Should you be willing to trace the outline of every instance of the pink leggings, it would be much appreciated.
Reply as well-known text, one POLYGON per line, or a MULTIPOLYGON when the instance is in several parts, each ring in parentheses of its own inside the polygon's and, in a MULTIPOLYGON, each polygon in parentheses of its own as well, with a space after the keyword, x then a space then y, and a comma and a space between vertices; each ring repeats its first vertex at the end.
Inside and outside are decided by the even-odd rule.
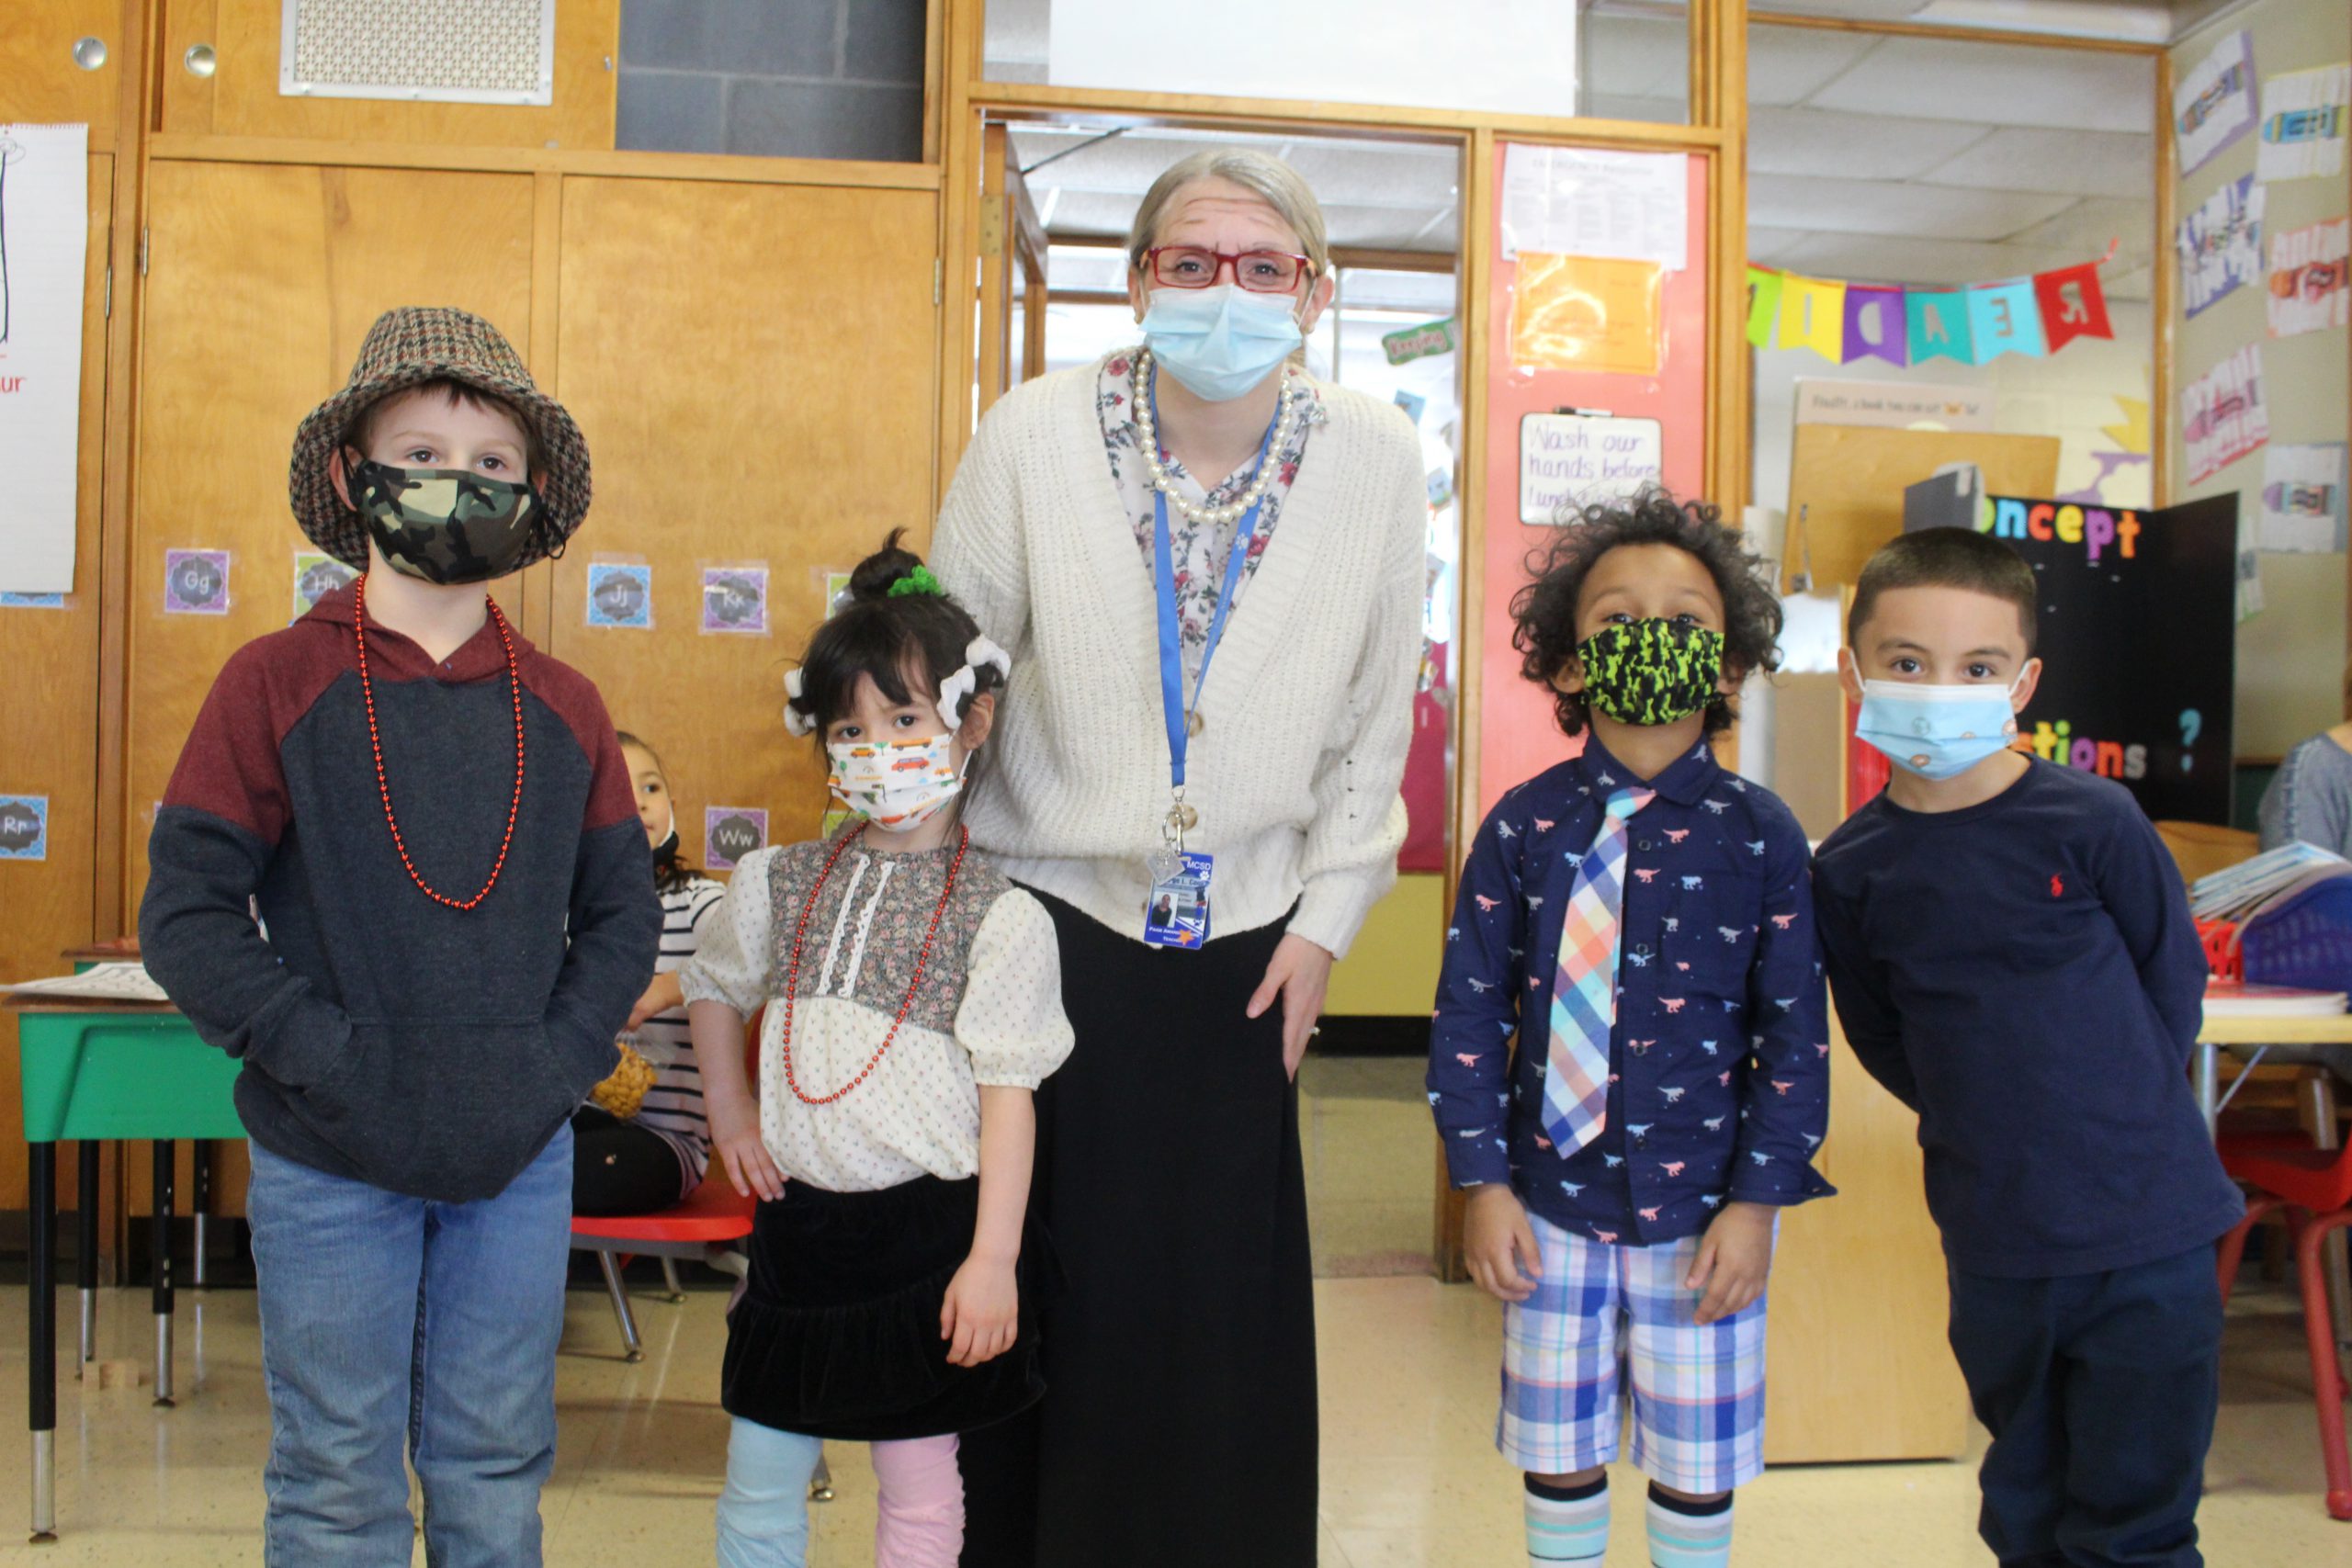
POLYGON ((878 1481, 877 1568, 956 1568, 962 1551, 965 1519, 964 1496, 957 1460, 958 1438, 953 1435, 871 1444, 871 1459, 878 1481))
MULTIPOLYGON (((808 1533, 808 1488, 823 1450, 816 1438, 777 1430, 738 1417, 732 1424, 726 1483, 717 1510, 718 1560, 722 1568, 805 1568, 808 1533)), ((955 1435, 872 1444, 872 1461, 878 1483, 877 1568, 956 1568, 962 1551, 965 1515, 955 1435)))

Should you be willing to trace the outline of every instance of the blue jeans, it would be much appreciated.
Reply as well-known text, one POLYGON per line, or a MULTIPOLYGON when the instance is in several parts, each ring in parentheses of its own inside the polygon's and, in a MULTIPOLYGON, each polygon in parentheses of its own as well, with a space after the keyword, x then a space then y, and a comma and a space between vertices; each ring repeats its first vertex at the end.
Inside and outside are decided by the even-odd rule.
POLYGON ((486 1201, 454 1205, 412 1198, 283 1159, 254 1143, 248 1208, 256 1266, 264 1371, 272 1411, 264 1561, 270 1564, 407 1568, 413 1540, 405 1457, 424 1489, 426 1561, 435 1568, 526 1568, 541 1562, 539 1494, 555 1457, 554 1376, 568 1263, 573 1145, 568 1124, 504 1192, 486 1201))

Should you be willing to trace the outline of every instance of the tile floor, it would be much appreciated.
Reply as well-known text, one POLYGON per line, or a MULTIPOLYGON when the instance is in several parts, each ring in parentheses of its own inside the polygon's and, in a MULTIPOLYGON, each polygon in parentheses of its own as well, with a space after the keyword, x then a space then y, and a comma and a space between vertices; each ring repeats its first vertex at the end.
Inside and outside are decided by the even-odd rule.
MULTIPOLYGON (((1413 1072, 1393 1064, 1321 1063, 1314 1069, 1307 1137, 1322 1269, 1317 1290, 1324 1413, 1321 1568, 1511 1568, 1523 1561, 1517 1524, 1517 1481, 1489 1447, 1498 1315, 1476 1292, 1398 1270, 1428 1244, 1430 1170, 1413 1072)), ((267 1438, 251 1292, 182 1297, 179 1407, 153 1411, 146 1386, 105 1389, 72 1381, 68 1350, 58 1430, 60 1541, 37 1552, 22 1550, 24 1481, 0 1480, 0 1563, 191 1568, 258 1562, 259 1468, 267 1438)), ((564 1568, 708 1562, 711 1508, 723 1466, 725 1419, 715 1404, 724 1295, 697 1290, 682 1305, 639 1298, 648 1359, 627 1365, 604 1298, 584 1289, 571 1295, 559 1383, 563 1445, 545 1501, 548 1562, 564 1568)), ((2215 1568, 2352 1568, 2352 1526, 2325 1518, 2301 1345, 2287 1294, 2252 1289, 2232 1313, 2222 1412, 2203 1517, 2215 1568)), ((1974 1540, 1973 1469, 1963 1462, 1778 1469, 1741 1495, 1737 1568, 1979 1568, 1992 1560, 1974 1540)), ((872 1475, 858 1448, 833 1447, 839 1499, 816 1510, 819 1565, 871 1562, 872 1475)), ((0 1478, 24 1476, 25 1328, 21 1286, 0 1292, 0 1478)), ((122 1290, 101 1304, 101 1358, 142 1370, 153 1341, 145 1292, 122 1290)), ((1640 1484, 1621 1476, 1618 1562, 1640 1562, 1640 1484)))

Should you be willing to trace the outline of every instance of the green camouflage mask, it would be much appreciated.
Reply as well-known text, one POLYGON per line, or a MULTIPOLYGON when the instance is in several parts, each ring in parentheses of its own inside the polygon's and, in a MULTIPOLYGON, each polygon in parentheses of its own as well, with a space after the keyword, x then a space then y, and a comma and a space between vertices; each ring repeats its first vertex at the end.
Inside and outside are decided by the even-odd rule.
POLYGON ((351 498, 386 562, 401 573, 441 585, 482 582, 505 575, 525 554, 544 508, 537 491, 528 484, 491 479, 461 469, 404 468, 363 460, 351 468, 351 498))
POLYGON ((1712 629, 1652 618, 1635 622, 1606 624, 1577 647, 1586 679, 1584 695, 1590 705, 1616 721, 1639 727, 1674 723, 1700 712, 1718 699, 1724 637, 1712 629))

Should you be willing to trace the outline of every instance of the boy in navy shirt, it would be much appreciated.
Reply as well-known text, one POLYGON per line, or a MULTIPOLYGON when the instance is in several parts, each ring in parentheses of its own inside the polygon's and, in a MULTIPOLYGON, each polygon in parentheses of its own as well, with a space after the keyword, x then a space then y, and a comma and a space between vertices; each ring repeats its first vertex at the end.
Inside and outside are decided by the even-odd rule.
POLYGON ((1995 1439, 1982 1469, 1981 1534, 2004 1565, 2199 1565, 2194 1518, 2215 1411, 2221 1313, 2213 1244, 2243 1213, 2192 1097, 2185 1069, 2199 1027, 2207 967, 2175 865, 2132 797, 2120 785, 2010 749, 2037 681, 2034 572, 2004 544, 1965 529, 1905 534, 1875 555, 1858 581, 1843 675, 1861 706, 1858 734, 1895 763, 1890 784, 1821 846, 1815 880, 1830 977, 1849 1041, 1866 1069, 1919 1115, 1928 1199, 1945 1242, 1951 1292, 1951 1339, 1976 1411, 1995 1439))
POLYGON ((1481 827, 1465 868, 1433 1021, 1428 1092, 1456 1187, 1469 1189, 1465 1260, 1476 1281, 1507 1304, 1498 1448, 1525 1472, 1529 1561, 1598 1564, 1606 1553, 1621 1382, 1632 1382, 1633 1460, 1651 1477, 1648 1546, 1657 1568, 1720 1568, 1729 1558, 1732 1491, 1761 1471, 1765 1286, 1780 1208, 1830 1192, 1810 1162, 1826 1132, 1828 1044, 1803 832, 1781 801, 1717 766, 1706 739, 1733 722, 1730 697, 1747 673, 1775 663, 1779 603, 1715 512, 1651 491, 1619 508, 1593 507, 1563 532, 1542 572, 1513 603, 1525 676, 1553 690, 1560 728, 1587 738, 1580 755, 1510 791, 1481 827))

